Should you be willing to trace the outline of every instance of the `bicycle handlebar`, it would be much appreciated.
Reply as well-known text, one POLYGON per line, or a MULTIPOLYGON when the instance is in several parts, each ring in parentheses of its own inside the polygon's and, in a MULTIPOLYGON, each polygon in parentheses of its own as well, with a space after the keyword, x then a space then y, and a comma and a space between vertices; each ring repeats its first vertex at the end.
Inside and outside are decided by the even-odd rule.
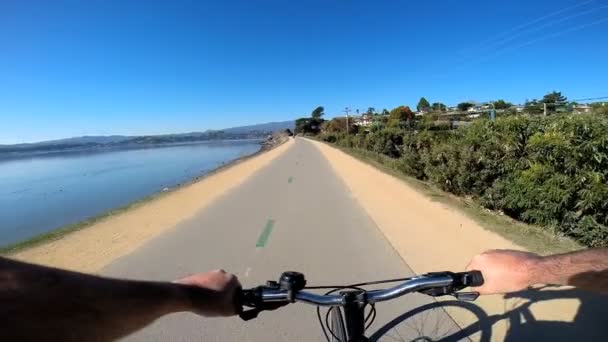
MULTIPOLYGON (((474 300, 478 297, 478 293, 456 293, 460 290, 470 286, 482 286, 484 281, 482 275, 479 271, 473 271, 460 273, 444 272, 430 273, 408 279, 400 284, 390 288, 381 290, 359 291, 359 296, 353 300, 368 304, 390 300, 414 292, 421 292, 432 296, 453 295, 460 299, 467 300, 474 300)), ((298 301, 318 306, 342 306, 347 302, 344 293, 322 295, 310 292, 302 291, 306 283, 303 275, 295 272, 284 272, 279 283, 270 281, 266 286, 260 286, 256 288, 242 291, 241 304, 256 309, 253 317, 247 318, 241 315, 242 319, 250 319, 256 316, 261 310, 273 310, 289 303, 298 301)), ((345 289, 350 288, 346 285, 345 289)))

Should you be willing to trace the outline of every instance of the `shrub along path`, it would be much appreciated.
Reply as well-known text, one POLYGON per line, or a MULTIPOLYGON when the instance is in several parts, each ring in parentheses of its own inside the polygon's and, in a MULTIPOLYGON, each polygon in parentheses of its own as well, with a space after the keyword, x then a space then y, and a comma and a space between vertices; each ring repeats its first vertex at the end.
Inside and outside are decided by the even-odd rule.
POLYGON ((476 120, 469 127, 452 131, 406 130, 395 128, 381 128, 367 134, 361 133, 355 135, 335 134, 323 134, 318 136, 323 140, 345 147, 364 151, 387 166, 404 174, 433 184, 445 191, 461 196, 471 197, 486 208, 501 211, 517 220, 542 226, 549 231, 570 237, 587 246, 608 246, 608 117, 595 114, 580 115, 562 115, 546 117, 532 116, 515 116, 500 118, 496 121, 476 120))

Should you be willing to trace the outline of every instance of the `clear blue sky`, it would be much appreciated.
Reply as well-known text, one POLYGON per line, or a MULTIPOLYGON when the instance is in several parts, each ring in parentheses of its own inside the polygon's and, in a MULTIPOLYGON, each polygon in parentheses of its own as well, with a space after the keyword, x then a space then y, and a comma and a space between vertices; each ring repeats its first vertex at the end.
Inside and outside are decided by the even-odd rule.
POLYGON ((290 119, 306 115, 317 105, 324 105, 329 116, 337 115, 345 106, 364 110, 369 106, 388 109, 403 104, 415 106, 420 96, 450 104, 471 99, 480 101, 501 98, 518 103, 556 89, 572 99, 608 95, 608 0, 492 1, 319 0, 115 1, 38 1, 4 0, 0 3, 0 144, 84 135, 111 134, 149 134, 191 131, 290 119))

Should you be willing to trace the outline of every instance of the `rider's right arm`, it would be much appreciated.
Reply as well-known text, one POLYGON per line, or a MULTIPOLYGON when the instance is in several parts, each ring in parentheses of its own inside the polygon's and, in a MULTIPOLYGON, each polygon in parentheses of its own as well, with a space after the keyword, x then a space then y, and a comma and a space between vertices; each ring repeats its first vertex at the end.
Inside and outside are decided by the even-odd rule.
POLYGON ((568 253, 546 256, 542 257, 532 253, 509 250, 491 250, 475 256, 467 267, 467 270, 478 270, 482 272, 485 281, 483 286, 474 289, 482 294, 491 294, 515 292, 536 284, 569 285, 595 292, 608 294, 608 248, 597 248, 568 253))

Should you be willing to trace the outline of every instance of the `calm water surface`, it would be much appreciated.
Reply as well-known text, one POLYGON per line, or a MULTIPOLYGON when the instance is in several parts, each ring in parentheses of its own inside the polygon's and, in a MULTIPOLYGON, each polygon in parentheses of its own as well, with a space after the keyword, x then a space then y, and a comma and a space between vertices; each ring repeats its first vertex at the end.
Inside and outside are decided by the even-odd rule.
POLYGON ((69 224, 75 223, 129 203, 141 198, 185 182, 210 171, 227 162, 258 151, 260 147, 258 140, 198 143, 176 146, 168 146, 144 149, 115 151, 66 153, 51 155, 0 161, 0 246, 16 242, 57 228, 69 224))

